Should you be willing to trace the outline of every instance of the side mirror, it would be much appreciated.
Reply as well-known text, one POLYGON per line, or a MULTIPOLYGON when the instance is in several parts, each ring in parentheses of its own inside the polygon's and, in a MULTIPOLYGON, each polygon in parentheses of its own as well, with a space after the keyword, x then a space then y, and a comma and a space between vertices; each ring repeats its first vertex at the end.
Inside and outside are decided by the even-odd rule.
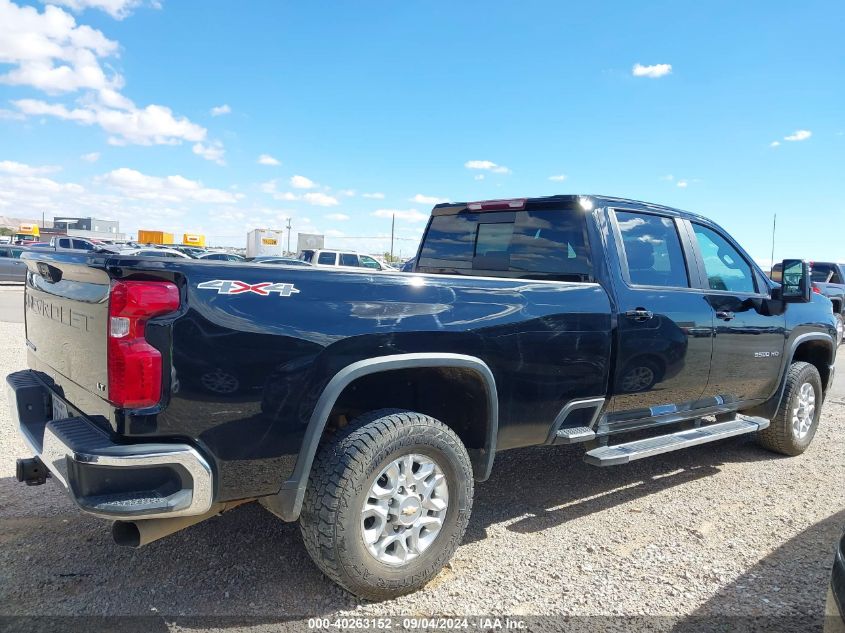
POLYGON ((782 300, 788 303, 807 303, 811 301, 812 284, 810 274, 810 267, 808 263, 802 260, 791 260, 784 260, 782 264, 782 279, 781 296, 782 300))

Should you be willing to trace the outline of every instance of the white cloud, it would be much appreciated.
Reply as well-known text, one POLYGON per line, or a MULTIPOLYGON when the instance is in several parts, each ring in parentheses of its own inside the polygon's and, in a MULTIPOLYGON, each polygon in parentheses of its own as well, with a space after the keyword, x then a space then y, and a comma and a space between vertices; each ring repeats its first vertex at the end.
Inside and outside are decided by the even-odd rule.
POLYGON ((80 159, 86 162, 93 163, 98 161, 100 157, 100 152, 90 152, 80 156, 80 159))
POLYGON ((13 175, 22 176, 33 176, 60 171, 62 168, 59 166, 32 166, 14 161, 4 160, 0 162, 0 172, 13 175))
POLYGON ((475 170, 485 170, 493 173, 506 174, 510 174, 510 169, 504 166, 499 165, 489 160, 470 160, 464 163, 465 168, 475 170))
POLYGON ((812 132, 808 130, 801 129, 796 131, 792 134, 784 137, 784 140, 787 141, 793 142, 806 140, 812 136, 812 132))
POLYGON ((332 213, 334 214, 329 214, 325 216, 328 219, 334 221, 347 221, 351 219, 348 215, 340 213, 332 213))
POLYGON ((62 104, 50 103, 34 99, 23 99, 12 102, 25 115, 52 116, 86 125, 96 124, 112 135, 107 141, 113 145, 135 144, 140 145, 178 144, 183 141, 199 142, 205 139, 206 129, 182 117, 175 117, 170 109, 164 106, 152 105, 142 109, 121 110, 105 108, 97 104, 70 109, 62 104))
POLYGON ((362 197, 370 199, 383 199, 385 198, 385 194, 380 192, 373 192, 371 193, 364 193, 363 192, 362 197))
MULTIPOLYGON (((121 20, 127 17, 137 8, 145 4, 144 0, 49 0, 50 4, 65 6, 75 12, 80 12, 89 8, 102 10, 117 20, 121 20)), ((154 0, 147 5, 153 8, 160 8, 160 3, 154 0)))
POLYGON ((15 85, 27 85, 51 93, 71 92, 81 89, 98 89, 120 87, 123 81, 117 72, 108 77, 100 64, 99 58, 114 56, 118 51, 118 43, 107 38, 99 31, 84 25, 77 26, 75 19, 68 13, 55 6, 47 6, 42 14, 35 7, 21 7, 7 0, 0 0, 0 62, 14 67, 5 74, 0 75, 0 83, 15 85))
POLYGON ((303 195, 303 200, 309 204, 316 206, 323 206, 325 207, 336 206, 340 203, 335 197, 319 192, 310 192, 303 195))
MULTIPOLYGON (((166 106, 155 104, 139 107, 120 92, 125 82, 123 77, 108 66, 108 59, 118 56, 119 44, 87 25, 78 25, 71 14, 51 3, 40 13, 36 7, 21 7, 8 0, 0 0, 0 64, 5 71, 0 77, 0 83, 16 86, 26 86, 53 95, 82 92, 73 106, 58 102, 47 102, 32 97, 12 102, 23 116, 50 116, 86 125, 97 125, 111 135, 110 144, 176 144, 184 141, 197 142, 205 140, 206 130, 184 117, 177 116, 166 106)), ((133 0, 60 0, 63 4, 74 8, 99 7, 119 18, 141 3, 133 0)))
POLYGON ((223 104, 219 106, 212 107, 210 111, 211 116, 215 117, 231 113, 231 107, 227 104, 223 104))
POLYGON ((356 190, 352 189, 343 189, 345 190, 340 190, 339 189, 338 194, 346 197, 353 197, 357 194, 356 190))
POLYGON ((273 192, 273 198, 277 200, 286 201, 293 201, 300 200, 301 197, 291 192, 273 192))
POLYGON ((677 187, 682 188, 687 188, 689 184, 687 180, 678 180, 676 184, 677 187))
POLYGON ((290 184, 293 188, 300 189, 310 189, 315 187, 316 183, 308 178, 300 175, 295 175, 290 178, 290 184))
POLYGON ((674 176, 672 174, 668 174, 666 175, 661 177, 661 180, 669 181, 673 181, 674 180, 674 176))
POLYGON ((632 67, 632 75, 638 77, 659 78, 671 73, 672 71, 672 65, 663 63, 664 64, 644 65, 637 63, 632 67))
POLYGON ((129 168, 120 168, 109 172, 97 180, 120 191, 122 195, 132 198, 178 203, 186 201, 217 204, 233 204, 244 196, 220 189, 207 188, 197 181, 190 180, 179 175, 162 177, 150 176, 129 168))
POLYGON ((770 143, 770 147, 774 148, 780 146, 781 143, 778 141, 774 141, 770 143))
POLYGON ((394 217, 398 220, 409 222, 420 222, 427 221, 429 217, 429 213, 423 213, 415 209, 400 210, 396 209, 380 209, 373 212, 371 215, 376 217, 389 219, 394 217))
POLYGON ((431 196, 428 196, 421 194, 417 194, 409 200, 420 204, 437 204, 448 201, 446 200, 448 199, 431 196))
POLYGON ((567 178, 568 177, 564 174, 559 174, 557 175, 552 175, 547 178, 551 181, 558 182, 562 182, 566 180, 567 178))
POLYGON ((478 174, 474 176, 474 180, 481 181, 485 179, 485 174, 478 174))
POLYGON ((258 157, 257 162, 258 164, 270 166, 277 166, 281 164, 279 160, 268 154, 262 154, 258 157))
POLYGON ((193 146, 192 151, 206 160, 212 161, 221 166, 226 164, 224 158, 225 150, 221 141, 213 141, 207 144, 197 143, 193 146))

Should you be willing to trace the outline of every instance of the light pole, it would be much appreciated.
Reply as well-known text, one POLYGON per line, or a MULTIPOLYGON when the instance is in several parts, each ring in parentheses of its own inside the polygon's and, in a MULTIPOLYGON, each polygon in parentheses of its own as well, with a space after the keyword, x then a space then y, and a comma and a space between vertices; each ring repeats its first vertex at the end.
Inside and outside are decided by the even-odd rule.
POLYGON ((392 214, 391 231, 390 253, 390 257, 391 263, 393 260, 394 237, 395 218, 395 214, 392 214))
POLYGON ((291 252, 290 244, 291 240, 291 219, 289 216, 287 219, 286 217, 287 223, 288 238, 287 243, 287 254, 290 254, 291 252))

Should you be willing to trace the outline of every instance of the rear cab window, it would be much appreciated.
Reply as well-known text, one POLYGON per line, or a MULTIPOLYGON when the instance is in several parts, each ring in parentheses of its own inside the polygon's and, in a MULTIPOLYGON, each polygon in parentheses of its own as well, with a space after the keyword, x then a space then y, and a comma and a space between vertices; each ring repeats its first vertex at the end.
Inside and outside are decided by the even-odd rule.
POLYGON ((525 210, 483 211, 462 210, 455 212, 435 209, 417 263, 416 272, 584 282, 592 280, 592 268, 586 230, 586 213, 579 207, 559 201, 531 201, 525 210))

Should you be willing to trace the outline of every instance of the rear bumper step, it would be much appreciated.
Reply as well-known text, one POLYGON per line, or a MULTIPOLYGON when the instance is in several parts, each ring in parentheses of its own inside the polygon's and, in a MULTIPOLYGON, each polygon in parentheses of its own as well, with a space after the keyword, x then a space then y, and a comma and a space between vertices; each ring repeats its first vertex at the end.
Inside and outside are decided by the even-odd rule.
POLYGON ((608 466, 624 464, 636 460, 697 445, 758 431, 769 427, 769 420, 741 415, 737 415, 735 419, 669 434, 616 445, 599 447, 586 453, 584 459, 589 464, 600 466, 608 466))
POLYGON ((213 477, 210 465, 194 447, 181 443, 151 443, 124 445, 113 442, 108 434, 81 416, 51 421, 48 412, 50 399, 55 397, 30 369, 7 376, 7 391, 13 420, 17 421, 21 435, 53 477, 61 483, 83 511, 105 518, 118 519, 144 519, 198 515, 208 512, 213 502, 213 477))

